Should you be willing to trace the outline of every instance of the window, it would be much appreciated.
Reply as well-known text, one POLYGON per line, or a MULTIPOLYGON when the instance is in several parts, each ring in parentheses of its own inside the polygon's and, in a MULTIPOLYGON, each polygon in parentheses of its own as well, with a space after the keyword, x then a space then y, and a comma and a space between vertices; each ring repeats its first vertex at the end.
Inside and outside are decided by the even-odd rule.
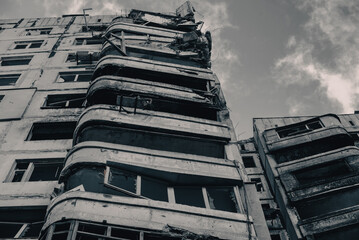
POLYGON ((67 58, 66 61, 67 63, 72 62, 78 64, 76 65, 85 64, 91 64, 99 60, 99 52, 77 51, 79 52, 73 53, 69 53, 67 58))
POLYGON ((15 45, 13 49, 25 49, 40 48, 42 45, 44 41, 43 40, 40 40, 36 41, 19 41, 15 42, 15 45))
POLYGON ((59 76, 57 82, 87 82, 91 81, 92 76, 92 72, 88 72, 84 71, 85 72, 63 72, 59 73, 59 76))
POLYGON ((79 108, 84 107, 84 103, 86 98, 86 94, 58 94, 56 95, 48 95, 44 104, 43 108, 79 108))
POLYGON ((31 238, 33 239, 38 237, 44 222, 43 221, 46 212, 46 208, 42 209, 22 209, 17 207, 13 207, 8 209, 0 210, 0 238, 3 239, 20 239, 31 238))
POLYGON ((271 240, 281 240, 281 238, 279 234, 272 234, 271 236, 271 240))
POLYGON ((0 95, 0 103, 4 97, 4 95, 0 95))
POLYGON ((74 45, 91 45, 102 44, 102 39, 100 38, 76 38, 74 42, 74 45))
POLYGON ((256 163, 255 165, 254 158, 251 156, 244 156, 242 157, 243 163, 245 168, 256 168, 256 163))
POLYGON ((37 122, 39 123, 34 123, 32 127, 26 140, 28 141, 41 140, 53 140, 68 139, 72 139, 74 130, 75 130, 76 126, 76 122, 37 122))
POLYGON ((323 126, 320 120, 315 120, 309 122, 297 124, 294 126, 292 125, 284 127, 277 129, 277 132, 280 138, 296 135, 307 132, 322 128, 323 126))
POLYGON ((251 178, 251 181, 255 183, 256 188, 257 192, 263 192, 264 190, 264 188, 260 178, 251 178))
POLYGON ((1 66, 9 66, 24 65, 28 65, 30 62, 33 56, 18 56, 14 57, 1 57, 1 66))
POLYGON ((159 180, 138 175, 134 173, 111 167, 107 167, 104 182, 105 186, 117 191, 122 196, 130 196, 134 197, 147 198, 155 200, 168 202, 170 198, 174 200, 175 203, 192 206, 211 209, 233 212, 241 212, 238 203, 238 199, 236 196, 236 187, 232 186, 171 186, 165 182, 159 180))
POLYGON ((240 145, 240 150, 245 151, 246 150, 245 145, 241 143, 242 144, 238 144, 240 145))
POLYGON ((314 184, 320 182, 349 174, 351 172, 350 169, 345 160, 341 160, 333 161, 325 163, 312 166, 302 169, 293 172, 293 174, 298 181, 301 185, 310 184, 314 184))
POLYGON ((53 181, 57 180, 63 167, 63 163, 64 159, 27 159, 23 160, 16 160, 16 164, 14 168, 10 173, 8 178, 8 182, 12 182, 43 181, 53 181))
POLYGON ((34 28, 30 29, 26 29, 25 31, 25 35, 28 36, 46 35, 50 34, 51 30, 52 32, 52 28, 34 28))
POLYGON ((0 75, 0 86, 6 86, 11 85, 13 86, 17 83, 16 82, 19 78, 21 74, 9 74, 5 75, 0 75))

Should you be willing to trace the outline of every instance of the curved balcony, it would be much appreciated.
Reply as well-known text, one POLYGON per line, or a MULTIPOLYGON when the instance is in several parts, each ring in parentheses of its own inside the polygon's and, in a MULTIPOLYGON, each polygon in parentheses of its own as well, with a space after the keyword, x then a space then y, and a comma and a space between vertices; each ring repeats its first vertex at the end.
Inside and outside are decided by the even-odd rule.
POLYGON ((206 120, 196 121, 195 119, 183 118, 157 113, 150 113, 140 110, 134 113, 124 112, 118 107, 103 105, 95 105, 85 110, 80 117, 74 135, 74 145, 81 142, 90 141, 96 141, 113 143, 141 147, 158 150, 177 152, 220 158, 224 158, 224 146, 230 139, 230 135, 228 127, 224 124, 217 122, 206 120))
POLYGON ((188 89, 174 87, 170 85, 160 84, 147 84, 142 81, 126 78, 111 76, 102 76, 91 82, 87 95, 87 104, 90 105, 101 104, 120 105, 124 107, 129 107, 148 110, 172 113, 188 116, 203 118, 211 120, 217 120, 217 112, 219 109, 213 103, 213 94, 208 93, 206 97, 200 95, 188 89))
MULTIPOLYGON (((147 59, 164 63, 169 63, 187 66, 202 68, 206 68, 208 66, 201 61, 201 54, 197 51, 198 52, 190 51, 177 51, 169 47, 172 41, 168 41, 166 38, 162 38, 156 37, 149 38, 145 36, 124 36, 125 42, 126 55, 130 57, 134 57, 143 59, 147 59)), ((122 51, 121 53, 111 44, 115 44, 119 48, 121 49, 122 41, 116 38, 112 37, 108 39, 113 43, 105 42, 103 45, 100 57, 104 57, 110 55, 116 55, 121 56, 123 55, 122 51)))
POLYGON ((105 33, 105 37, 109 37, 111 33, 115 33, 114 34, 123 32, 127 33, 131 33, 134 35, 149 35, 153 36, 171 38, 173 39, 185 33, 184 32, 169 29, 157 28, 159 27, 144 26, 137 24, 128 23, 120 22, 113 22, 107 29, 105 33))
MULTIPOLYGON (((145 229, 148 231, 154 231, 166 234, 171 233, 171 228, 184 233, 191 233, 195 235, 203 235, 216 237, 220 239, 230 239, 243 240, 248 239, 248 228, 253 229, 252 220, 247 221, 247 216, 243 214, 216 211, 208 209, 203 209, 192 207, 161 202, 150 201, 145 199, 139 199, 116 196, 112 196, 85 192, 78 191, 65 193, 53 201, 48 209, 46 221, 43 228, 43 233, 47 230, 49 226, 68 219, 87 221, 94 223, 104 224, 108 226, 115 226, 128 227, 132 229, 145 229)), ((251 239, 257 239, 253 235, 251 239)), ((252 229, 251 234, 255 233, 252 229)))
POLYGON ((349 146, 336 150, 298 160, 294 163, 288 163, 280 165, 278 169, 281 181, 289 197, 292 202, 301 200, 319 195, 329 191, 359 183, 359 148, 353 146, 349 146))
POLYGON ((358 235, 357 231, 359 223, 359 210, 358 206, 353 208, 345 209, 326 216, 321 218, 314 218, 305 220, 301 222, 299 227, 304 236, 313 236, 317 239, 323 240, 350 239, 356 239, 358 235))
POLYGON ((112 75, 121 77, 125 77, 163 83, 171 84, 203 91, 209 91, 209 82, 215 81, 215 76, 211 71, 202 68, 188 67, 167 63, 157 63, 150 60, 142 59, 131 57, 123 57, 111 55, 103 58, 98 62, 92 78, 92 80, 104 75, 112 75))
POLYGON ((65 160, 65 165, 60 176, 59 182, 63 182, 77 169, 87 166, 117 166, 125 170, 134 172, 141 174, 155 176, 165 181, 184 185, 199 182, 205 185, 217 184, 225 186, 229 184, 234 185, 241 185, 241 181, 235 166, 233 163, 222 159, 176 153, 165 152, 148 149, 115 144, 100 142, 89 142, 91 141, 78 144, 69 152, 65 160))

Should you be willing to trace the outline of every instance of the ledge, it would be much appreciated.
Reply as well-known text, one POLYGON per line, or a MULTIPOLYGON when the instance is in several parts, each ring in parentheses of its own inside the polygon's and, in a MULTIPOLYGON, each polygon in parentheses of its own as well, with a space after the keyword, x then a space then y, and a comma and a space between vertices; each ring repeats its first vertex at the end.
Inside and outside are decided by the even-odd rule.
POLYGON ((319 233, 325 232, 339 228, 359 223, 359 207, 357 206, 351 208, 343 209, 321 218, 320 219, 316 218, 307 219, 299 224, 299 226, 304 235, 318 234, 319 233))
POLYGON ((190 184, 195 182, 199 182, 205 185, 209 184, 230 185, 242 185, 242 181, 233 162, 228 160, 194 155, 152 150, 144 148, 127 146, 123 145, 98 142, 85 142, 77 145, 69 152, 65 160, 65 165, 61 173, 59 182, 64 182, 73 170, 86 166, 89 167, 98 165, 101 166, 116 166, 126 170, 142 174, 155 176, 165 181, 186 184, 190 184))
MULTIPOLYGON (((186 88, 175 88, 170 85, 163 84, 157 83, 159 84, 144 82, 140 80, 121 77, 111 76, 103 76, 99 77, 92 81, 87 93, 87 98, 91 103, 91 99, 95 92, 101 90, 108 89, 115 92, 126 91, 147 94, 151 96, 157 96, 166 98, 170 98, 178 100, 188 101, 196 103, 208 104, 210 107, 211 101, 207 98, 202 96, 186 88)), ((207 95, 212 95, 209 91, 207 95)))
POLYGON ((306 143, 312 142, 316 140, 324 139, 330 137, 338 135, 342 135, 346 136, 351 139, 350 135, 349 134, 345 129, 345 128, 338 126, 332 126, 328 127, 315 130, 302 134, 284 138, 278 140, 270 141, 266 141, 266 144, 269 151, 272 152, 287 148, 306 143))
POLYGON ((191 121, 190 118, 176 118, 169 115, 165 116, 165 114, 161 115, 150 114, 138 111, 136 114, 128 113, 119 111, 119 107, 104 105, 96 105, 88 108, 82 113, 78 120, 74 135, 74 145, 79 142, 77 139, 82 129, 90 125, 108 125, 122 127, 131 126, 138 129, 151 130, 156 132, 173 133, 185 136, 202 137, 208 140, 222 141, 226 142, 230 140, 230 134, 227 126, 218 122, 208 120, 206 121, 191 121))
MULTIPOLYGON (((54 200, 48 208, 46 221, 43 227, 44 230, 50 225, 58 221, 69 219, 84 220, 94 222, 105 222, 108 224, 119 225, 127 227, 147 229, 162 231, 168 225, 188 230, 197 234, 206 234, 225 239, 248 239, 248 229, 247 216, 243 214, 204 209, 176 204, 140 199, 99 194, 77 191, 79 192, 68 192, 63 194, 54 200)), ((252 228, 252 220, 250 217, 250 223, 252 228)))

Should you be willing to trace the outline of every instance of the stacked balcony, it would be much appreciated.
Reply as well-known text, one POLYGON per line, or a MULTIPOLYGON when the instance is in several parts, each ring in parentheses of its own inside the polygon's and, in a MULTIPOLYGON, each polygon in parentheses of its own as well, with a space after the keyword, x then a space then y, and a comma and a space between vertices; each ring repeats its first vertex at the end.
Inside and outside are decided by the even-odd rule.
MULTIPOLYGON (((103 35, 104 43, 87 92, 86 109, 79 118, 73 137, 73 147, 66 157, 59 181, 63 186, 62 193, 53 200, 47 211, 46 221, 41 234, 42 239, 136 239, 140 240, 161 239, 216 239, 247 239, 250 234, 252 239, 256 239, 251 217, 247 214, 248 208, 242 201, 243 182, 234 163, 227 159, 227 146, 232 139, 231 127, 220 116, 222 111, 227 111, 219 92, 219 81, 209 68, 208 45, 195 48, 191 45, 193 40, 198 41, 200 34, 193 31, 198 24, 180 16, 165 15, 155 15, 171 21, 182 19, 177 28, 172 23, 162 25, 158 23, 140 25, 138 13, 134 9, 128 17, 115 18, 103 35), (182 43, 188 40, 188 50, 182 43)), ((145 12, 142 18, 152 14, 145 12)))
POLYGON ((359 150, 355 143, 353 128, 345 127, 342 122, 343 118, 332 113, 318 117, 310 118, 306 120, 287 125, 265 130, 262 136, 265 155, 262 155, 263 164, 268 166, 266 170, 272 188, 277 194, 276 198, 285 216, 288 230, 295 239, 300 239, 304 236, 308 239, 356 239, 355 234, 352 230, 358 227, 359 191, 359 150))

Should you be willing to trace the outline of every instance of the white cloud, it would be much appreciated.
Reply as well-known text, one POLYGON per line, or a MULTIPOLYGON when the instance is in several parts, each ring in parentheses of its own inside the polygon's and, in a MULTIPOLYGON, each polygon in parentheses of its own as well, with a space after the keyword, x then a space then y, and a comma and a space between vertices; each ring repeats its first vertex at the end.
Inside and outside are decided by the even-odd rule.
MULTIPOLYGON (((359 106, 356 100, 359 93, 359 7, 359 1, 355 0, 333 0, 329 1, 321 0, 306 0, 301 2, 298 8, 309 13, 309 19, 304 26, 305 32, 305 36, 293 36, 289 38, 287 45, 289 53, 284 57, 278 60, 275 65, 275 76, 280 83, 287 84, 308 84, 313 81, 318 81, 321 88, 325 89, 326 95, 334 102, 339 102, 342 106, 343 112, 351 112, 359 106)), ((294 108, 296 113, 298 108, 294 108)))

